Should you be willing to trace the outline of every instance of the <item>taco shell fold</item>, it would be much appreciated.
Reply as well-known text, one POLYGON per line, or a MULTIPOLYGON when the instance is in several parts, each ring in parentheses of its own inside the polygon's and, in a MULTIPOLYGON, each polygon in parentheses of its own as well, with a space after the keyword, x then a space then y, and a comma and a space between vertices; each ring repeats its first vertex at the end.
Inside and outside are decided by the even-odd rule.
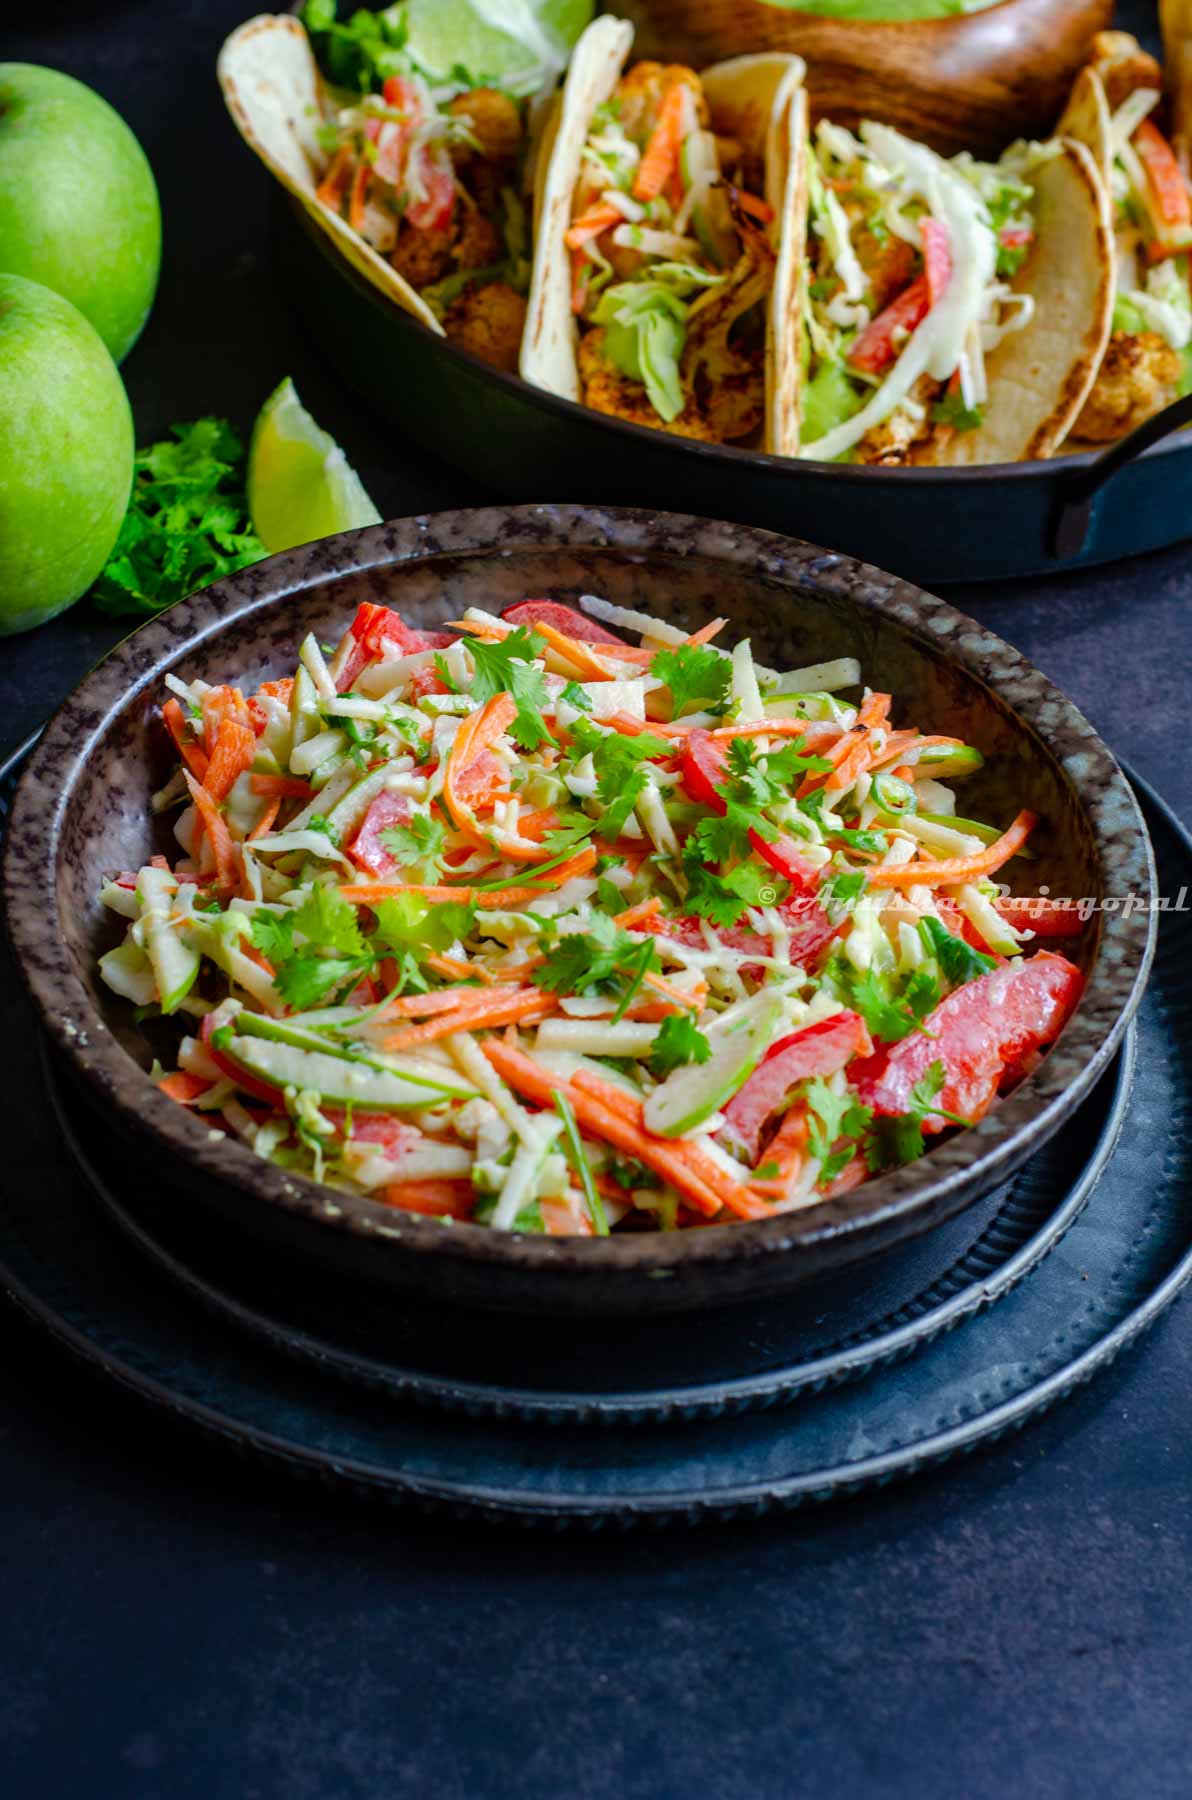
POLYGON ((940 444, 931 460, 942 466, 1004 463, 1049 457, 1058 449, 1074 423, 1095 380, 1110 336, 1114 297, 1115 260, 1111 208, 1107 190, 1085 143, 1063 138, 1058 152, 1034 171, 1036 235, 1032 253, 1013 284, 1015 292, 1031 295, 1035 303, 1033 318, 1022 330, 1007 334, 987 359, 988 396, 982 425, 940 444))
POLYGON ((238 28, 225 42, 218 58, 217 74, 230 114, 246 143, 295 198, 358 273, 437 335, 444 336, 444 328, 431 308, 405 280, 330 207, 317 198, 317 186, 329 163, 317 131, 328 112, 324 85, 304 27, 294 16, 259 15, 238 28))
MULTIPOLYGON (((714 130, 737 141, 764 161, 765 198, 775 214, 769 236, 778 262, 767 305, 765 449, 792 455, 798 439, 797 316, 790 303, 797 292, 805 226, 806 97, 801 86, 805 68, 800 58, 779 52, 739 57, 698 72, 714 130)), ((627 63, 633 40, 632 26, 605 14, 594 21, 577 44, 554 124, 553 150, 542 158, 535 208, 536 232, 529 306, 519 368, 524 380, 576 403, 582 399, 577 357, 578 331, 571 304, 571 276, 565 243, 586 140, 595 111, 612 97, 627 63)))

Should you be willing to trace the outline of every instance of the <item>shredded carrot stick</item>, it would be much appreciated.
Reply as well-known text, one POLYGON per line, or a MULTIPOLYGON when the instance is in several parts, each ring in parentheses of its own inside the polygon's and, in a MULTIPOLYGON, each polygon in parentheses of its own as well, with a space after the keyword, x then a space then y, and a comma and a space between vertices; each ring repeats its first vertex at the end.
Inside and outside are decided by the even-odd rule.
POLYGON ((336 212, 340 212, 342 199, 347 183, 351 160, 351 150, 344 144, 336 153, 316 191, 316 199, 336 212))
POLYGON ((874 756, 871 766, 877 770, 895 758, 899 760, 911 752, 933 747, 961 747, 964 741, 953 737, 937 735, 922 736, 914 731, 891 732, 880 752, 874 756))
POLYGON ((381 1045, 387 1052, 396 1053, 459 1031, 474 1031, 491 1029, 546 1016, 558 1009, 559 999, 536 990, 500 996, 500 990, 478 990, 472 994, 456 990, 457 1005, 454 1010, 415 1026, 406 1026, 384 1038, 381 1045))
MULTIPOLYGON (((461 1000, 468 992, 475 992, 478 996, 510 998, 523 991, 518 987, 502 985, 482 990, 460 990, 456 988, 396 998, 386 1004, 383 1014, 404 1017, 431 1016, 446 1012, 450 1013, 459 1008, 461 1000)), ((469 965, 456 965, 463 968, 469 965)))
POLYGON ((1013 857, 1025 843, 1038 821, 1033 813, 1023 809, 1004 833, 993 843, 974 855, 933 861, 918 860, 895 866, 879 866, 866 872, 869 886, 902 888, 917 885, 946 886, 973 881, 993 873, 1013 857))
POLYGON ((749 1185, 754 1192, 776 1199, 786 1198, 803 1165, 803 1157, 808 1135, 808 1122, 805 1110, 797 1106, 789 1111, 767 1148, 763 1166, 775 1163, 778 1171, 775 1176, 752 1180, 749 1185))
POLYGON ((374 883, 346 884, 339 888, 340 894, 354 904, 373 904, 377 901, 405 894, 413 894, 432 904, 456 901, 476 904, 489 911, 502 911, 526 904, 547 892, 562 887, 568 880, 588 873, 595 865, 597 854, 595 847, 588 844, 572 858, 543 874, 535 886, 524 885, 489 891, 463 884, 456 886, 425 886, 413 884, 374 883))
POLYGON ((187 770, 185 778, 204 830, 212 848, 217 885, 221 888, 230 890, 238 885, 239 873, 232 838, 216 802, 207 790, 187 770))
POLYGON ((158 1081, 159 1090, 172 1099, 184 1105, 192 1104, 200 1096, 214 1086, 212 1081, 185 1071, 178 1071, 158 1081))
POLYGON ((259 796, 309 799, 313 797, 315 791, 310 783, 297 777, 254 773, 249 776, 249 784, 252 791, 259 796))
POLYGON ((896 778, 908 783, 912 782, 915 778, 915 771, 911 765, 901 765, 894 770, 893 774, 896 778))
POLYGON ((632 906, 615 916, 614 923, 623 929, 640 924, 657 916, 661 910, 661 901, 656 895, 649 899, 632 906))
POLYGON ((203 784, 217 804, 223 801, 240 775, 250 766, 256 751, 256 737, 251 727, 243 724, 233 717, 225 717, 219 724, 203 784))
POLYGON ((552 807, 546 807, 530 812, 520 814, 517 823, 519 836, 540 844, 547 832, 553 829, 558 823, 558 815, 552 807))
POLYGON ((380 1190, 380 1197, 386 1205, 433 1217, 451 1217, 463 1220, 471 1217, 475 1200, 475 1193, 469 1177, 438 1177, 393 1181, 380 1190))
POLYGON ((605 229, 623 222, 624 216, 618 208, 609 202, 598 206, 574 221, 565 234, 565 243, 569 250, 581 249, 590 241, 600 236, 605 229))
MULTIPOLYGON (((647 1143, 664 1144, 701 1186, 709 1190, 741 1218, 763 1217, 768 1209, 695 1143, 686 1139, 657 1139, 644 1125, 641 1103, 582 1068, 572 1079, 572 1087, 589 1096, 605 1108, 624 1112, 627 1119, 647 1143)), ((671 1175, 675 1185, 682 1187, 671 1175)))
POLYGON ((616 1088, 615 1111, 573 1082, 566 1084, 513 1045, 491 1037, 481 1042, 481 1049, 501 1077, 521 1095, 545 1107, 553 1104, 553 1094, 561 1089, 568 1095, 578 1124, 591 1134, 636 1157, 682 1191, 689 1204, 708 1217, 722 1210, 719 1196, 690 1168, 671 1142, 648 1135, 633 1119, 633 1097, 616 1088))
POLYGON ((683 115, 685 84, 676 80, 667 89, 660 102, 657 119, 642 155, 634 178, 633 197, 642 202, 649 202, 661 194, 679 161, 683 115))
POLYGON ((867 735, 863 735, 852 743, 848 751, 836 764, 832 772, 828 774, 823 784, 826 792, 843 792, 852 787, 874 760, 874 751, 867 735))
POLYGON ((280 810, 281 798, 276 795, 267 805, 263 813, 249 834, 248 841, 253 842, 271 832, 276 822, 280 810))
POLYGON ((201 782, 206 777, 208 762, 206 751, 192 738, 187 736, 185 719, 178 699, 172 696, 162 707, 163 719, 179 754, 192 774, 201 782))
POLYGON ((709 643, 725 628, 727 620, 717 617, 694 633, 689 635, 686 642, 688 646, 697 646, 709 643))
POLYGON ((477 978, 484 984, 491 984, 494 978, 479 964, 475 965, 437 953, 426 957, 427 965, 438 973, 453 979, 466 979, 477 978))
POLYGON ((351 187, 349 201, 349 222, 353 230, 362 235, 365 223, 367 194, 371 173, 369 165, 362 157, 356 168, 351 187))
POLYGON ((866 697, 858 711, 857 720, 858 725, 868 728, 874 728, 885 724, 892 704, 892 697, 889 693, 873 692, 866 697))

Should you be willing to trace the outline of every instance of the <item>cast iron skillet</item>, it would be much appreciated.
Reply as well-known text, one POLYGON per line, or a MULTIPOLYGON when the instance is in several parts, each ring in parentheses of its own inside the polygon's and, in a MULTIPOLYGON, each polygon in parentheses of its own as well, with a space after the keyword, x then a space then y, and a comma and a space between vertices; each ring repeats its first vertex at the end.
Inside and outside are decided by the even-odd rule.
POLYGON ((1144 909, 1100 912, 1075 951, 1089 973, 1083 1001, 1043 1066, 982 1122, 912 1165, 802 1213, 671 1236, 635 1235, 600 1241, 522 1237, 414 1217, 277 1170, 160 1094, 143 1072, 166 1044, 98 983, 94 961, 121 933, 97 902, 102 879, 170 842, 150 821, 149 799, 171 765, 155 719, 166 672, 251 684, 292 671, 300 638, 310 629, 334 640, 362 600, 389 602, 414 624, 437 625, 474 603, 496 611, 527 594, 571 600, 592 591, 694 628, 719 612, 768 664, 788 667, 848 654, 896 698, 896 716, 975 742, 990 762, 970 783, 973 808, 999 822, 1027 804, 1043 819, 1030 881, 1056 895, 1150 899, 1154 873, 1144 825, 1123 775, 1083 717, 1014 650, 939 600, 853 560, 756 530, 673 515, 569 505, 437 514, 341 535, 271 559, 195 595, 126 639, 81 685, 51 722, 22 779, 11 814, 3 878, 9 929, 18 964, 52 1045, 86 1097, 128 1125, 129 1181, 151 1184, 163 1205, 201 1208, 234 1255, 241 1231, 289 1252, 315 1257, 346 1290, 359 1278, 496 1307, 582 1312, 704 1307, 790 1288, 930 1227, 992 1188, 1053 1133, 1106 1067, 1139 1000, 1151 955, 1154 920, 1144 909))
POLYGON ((565 499, 578 492, 600 502, 692 510, 806 537, 931 584, 1010 578, 1129 556, 1192 536, 1192 433, 1178 429, 1192 422, 1192 397, 1176 402, 1105 452, 986 467, 889 469, 807 462, 694 442, 606 417, 533 387, 431 334, 355 274, 296 204, 279 193, 274 202, 274 244, 285 290, 345 381, 394 428, 510 500, 565 499))

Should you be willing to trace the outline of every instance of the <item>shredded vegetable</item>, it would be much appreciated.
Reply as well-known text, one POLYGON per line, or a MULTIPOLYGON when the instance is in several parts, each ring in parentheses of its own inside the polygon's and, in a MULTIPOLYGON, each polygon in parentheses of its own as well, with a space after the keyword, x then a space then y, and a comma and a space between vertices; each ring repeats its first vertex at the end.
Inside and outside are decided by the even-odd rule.
POLYGON ((1080 970, 1049 946, 1082 930, 1079 909, 1003 894, 990 878, 1024 850, 1037 821, 958 818, 949 782, 981 768, 979 749, 899 719, 897 694, 865 688, 847 658, 782 673, 757 662, 748 641, 720 650, 721 619, 688 633, 605 607, 637 646, 554 600, 530 600, 500 616, 474 608, 448 632, 419 632, 382 606, 363 605, 333 654, 308 637, 293 675, 250 692, 171 676, 161 718, 179 768, 154 801, 174 849, 106 882, 101 897, 121 932, 99 967, 114 992, 181 1025, 175 1068, 157 1076, 162 1092, 289 1171, 452 1226, 579 1236, 729 1224, 808 1205, 925 1150, 932 1134, 976 1120, 1056 1036, 1082 988, 1080 970))

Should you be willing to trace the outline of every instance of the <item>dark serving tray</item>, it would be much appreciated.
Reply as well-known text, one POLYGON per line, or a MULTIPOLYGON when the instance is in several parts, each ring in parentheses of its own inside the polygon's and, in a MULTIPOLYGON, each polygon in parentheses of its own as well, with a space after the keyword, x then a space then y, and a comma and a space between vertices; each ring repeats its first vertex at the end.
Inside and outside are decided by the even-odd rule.
MULTIPOLYGON (((1171 911, 1162 920, 1154 977, 1121 1058, 1060 1138, 983 1212, 865 1270, 853 1271, 792 1308, 709 1332, 704 1321, 663 1321, 656 1347, 638 1342, 637 1397, 599 1388, 560 1321, 543 1320, 536 1344, 497 1345, 506 1322, 438 1309, 434 1329, 456 1334, 472 1392, 445 1392, 440 1378, 411 1370, 406 1317, 395 1310, 388 1345, 382 1321, 322 1314, 279 1319, 267 1287, 238 1293, 198 1265, 177 1226, 122 1181, 118 1147, 84 1139, 67 1098, 62 1112, 123 1220, 119 1230, 65 1145, 33 1057, 14 1065, 0 1105, 22 1128, 9 1134, 17 1152, 0 1178, 0 1284, 23 1311, 84 1362, 211 1441, 361 1495, 528 1523, 621 1523, 751 1513, 832 1497, 916 1471, 1000 1438, 1086 1381, 1152 1323, 1192 1277, 1192 1052, 1192 970, 1187 912, 1171 911), (510 1384, 520 1355, 538 1358, 538 1396, 510 1384)), ((1192 885, 1192 842, 1160 801, 1142 790, 1165 896, 1192 885)), ((0 999, 18 1015, 28 1009, 7 956, 0 960, 0 999)))
POLYGON ((344 381, 391 426, 502 496, 513 500, 588 501, 696 513, 761 526, 863 558, 923 585, 995 580, 1107 561, 1162 547, 1192 536, 1192 431, 1192 397, 1177 402, 1106 452, 994 467, 883 469, 807 462, 697 443, 606 417, 493 369, 425 329, 354 273, 300 208, 279 191, 274 198, 274 245, 282 286, 344 381))

